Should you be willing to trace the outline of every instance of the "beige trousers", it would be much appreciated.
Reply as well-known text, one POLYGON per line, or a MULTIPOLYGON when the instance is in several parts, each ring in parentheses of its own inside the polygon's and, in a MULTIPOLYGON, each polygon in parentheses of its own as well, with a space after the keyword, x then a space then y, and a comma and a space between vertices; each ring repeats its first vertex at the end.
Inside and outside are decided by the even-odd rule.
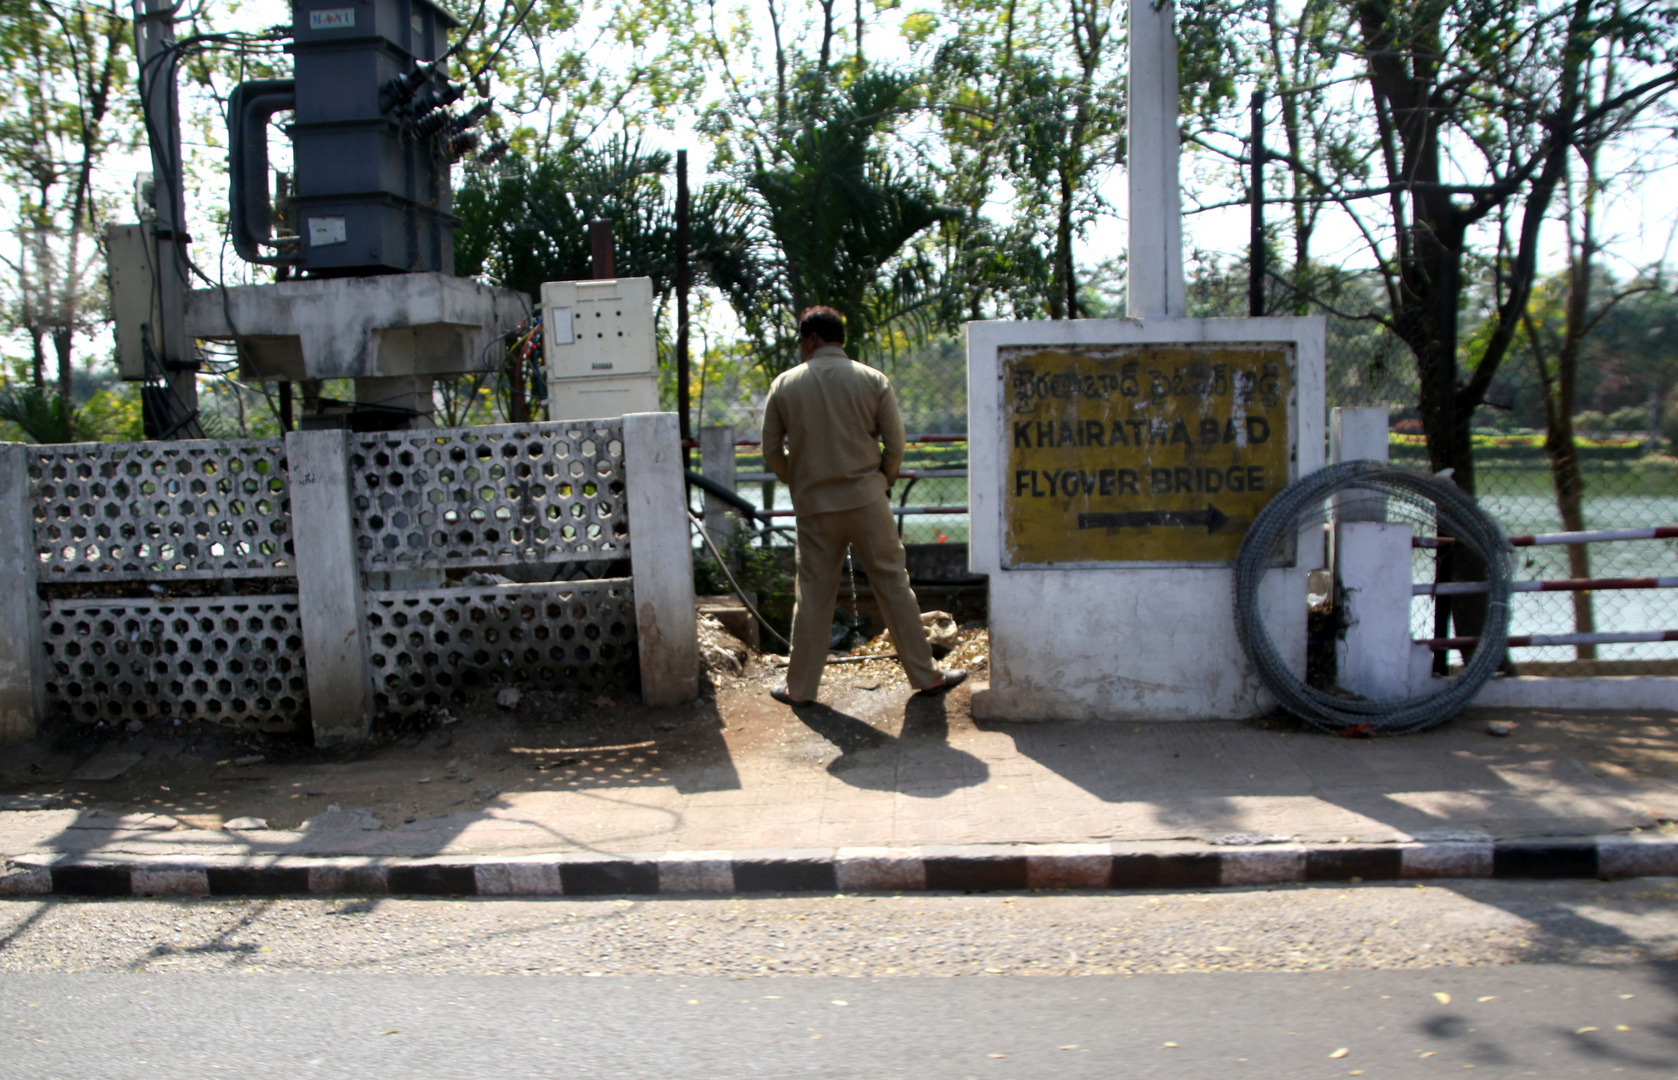
POLYGON ((904 547, 898 535, 888 499, 884 496, 856 509, 797 516, 796 598, 787 683, 790 695, 807 701, 817 696, 829 645, 834 612, 847 546, 852 547, 872 589, 911 685, 918 689, 936 684, 941 676, 933 661, 916 598, 910 586, 904 547))

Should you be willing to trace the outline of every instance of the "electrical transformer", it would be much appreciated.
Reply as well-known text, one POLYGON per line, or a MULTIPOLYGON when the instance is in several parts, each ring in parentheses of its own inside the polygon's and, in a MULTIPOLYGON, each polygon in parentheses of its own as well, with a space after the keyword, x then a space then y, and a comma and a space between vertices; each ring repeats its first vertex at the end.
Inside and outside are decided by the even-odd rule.
POLYGON ((487 102, 457 115, 451 107, 466 91, 449 81, 438 58, 446 48, 446 32, 460 24, 428 0, 293 0, 293 79, 254 80, 237 86, 229 102, 232 233, 237 253, 249 262, 290 266, 312 278, 406 272, 454 272, 449 166, 476 147, 479 135, 470 129, 490 110, 487 102), (275 213, 269 193, 267 131, 272 115, 290 111, 295 179, 285 219, 286 235, 274 236, 275 213))

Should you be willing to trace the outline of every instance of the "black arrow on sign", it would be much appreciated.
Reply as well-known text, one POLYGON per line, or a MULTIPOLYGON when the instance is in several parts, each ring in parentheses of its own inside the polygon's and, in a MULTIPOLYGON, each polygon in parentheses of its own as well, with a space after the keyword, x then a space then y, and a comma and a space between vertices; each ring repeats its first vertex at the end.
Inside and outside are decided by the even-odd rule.
POLYGON ((1217 532, 1230 521, 1227 515, 1209 503, 1204 510, 1170 511, 1106 512, 1081 513, 1078 518, 1078 529, 1091 529, 1134 528, 1156 526, 1189 527, 1204 526, 1209 534, 1217 532))

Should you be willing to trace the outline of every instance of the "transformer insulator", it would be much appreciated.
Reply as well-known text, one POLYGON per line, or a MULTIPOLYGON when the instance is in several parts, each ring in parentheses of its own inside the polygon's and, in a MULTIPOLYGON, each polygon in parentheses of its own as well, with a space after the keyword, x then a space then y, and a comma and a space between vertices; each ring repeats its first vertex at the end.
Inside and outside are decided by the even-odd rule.
POLYGON ((413 131, 415 136, 422 139, 429 138, 443 131, 454 119, 453 114, 446 108, 438 108, 419 118, 414 124, 413 131))
POLYGON ((477 157, 476 164, 483 166, 488 166, 493 164, 505 155, 510 148, 510 143, 504 140, 497 140, 484 149, 477 157))
POLYGON ((451 131, 460 132, 472 127, 490 114, 493 109, 493 103, 486 100, 478 103, 454 121, 451 131))
POLYGON ((481 140, 481 133, 474 131, 468 131, 456 135, 450 139, 448 150, 450 161, 458 161, 476 149, 481 140))

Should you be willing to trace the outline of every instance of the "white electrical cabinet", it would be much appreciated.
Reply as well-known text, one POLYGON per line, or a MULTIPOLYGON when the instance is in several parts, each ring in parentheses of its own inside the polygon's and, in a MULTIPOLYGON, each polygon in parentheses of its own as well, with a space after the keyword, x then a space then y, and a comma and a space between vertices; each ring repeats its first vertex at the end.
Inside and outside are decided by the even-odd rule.
POLYGON ((658 410, 657 353, 651 278, 644 277, 543 283, 541 295, 549 420, 607 417, 658 410))
MULTIPOLYGON (((153 269, 157 264, 156 246, 148 224, 110 224, 106 225, 107 269, 110 292, 110 313, 113 325, 119 374, 124 380, 142 380, 147 377, 144 340, 149 336, 155 343, 160 337, 158 291, 153 269)), ((161 370, 149 373, 160 377, 161 370)))

